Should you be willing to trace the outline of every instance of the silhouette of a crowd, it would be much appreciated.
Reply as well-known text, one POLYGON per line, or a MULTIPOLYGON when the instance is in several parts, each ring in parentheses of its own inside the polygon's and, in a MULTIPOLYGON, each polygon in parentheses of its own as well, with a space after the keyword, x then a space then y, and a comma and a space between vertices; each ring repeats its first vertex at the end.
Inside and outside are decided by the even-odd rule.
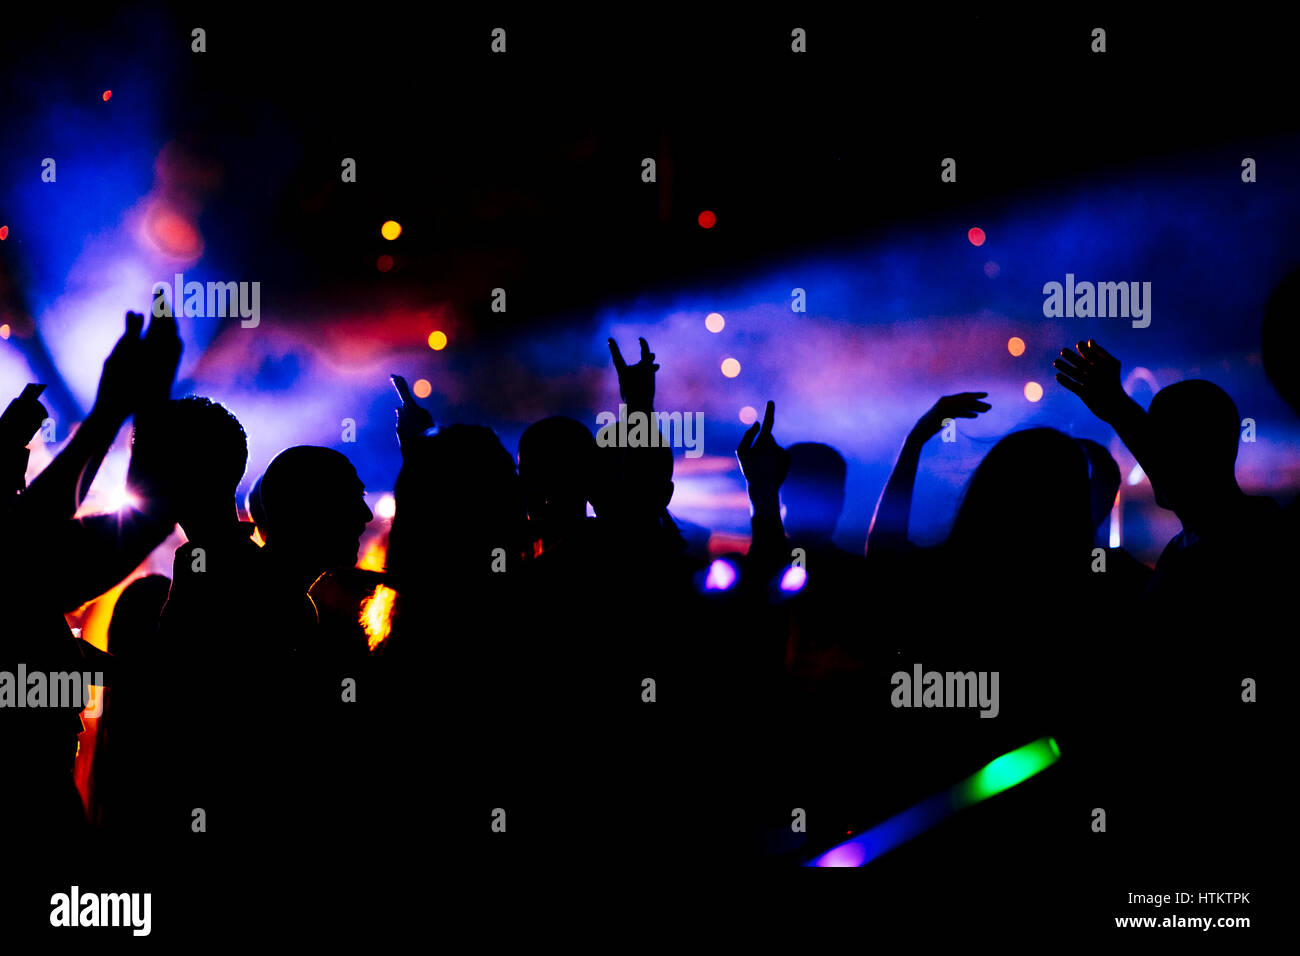
MULTIPOLYGON (((104 837, 148 859, 248 859, 252 848, 271 859, 326 860, 336 853, 431 855, 455 868, 489 860, 587 859, 605 867, 625 858, 676 866, 705 854, 785 862, 962 775, 992 755, 1051 732, 1100 780, 1170 774, 1186 748, 1174 743, 1156 756, 1116 747, 1115 725, 1160 716, 1194 696, 1234 700, 1284 626, 1286 589, 1294 579, 1296 510, 1242 491, 1234 473, 1242 419, 1230 396, 1208 380, 1169 384, 1143 410, 1121 387, 1120 361, 1091 340, 1061 350, 1056 375, 1130 450, 1181 528, 1151 569, 1105 540, 1121 472, 1104 446, 1048 428, 1020 429, 996 442, 970 477, 946 541, 929 549, 911 544, 908 525, 922 448, 949 423, 989 411, 984 391, 943 396, 912 427, 877 506, 864 555, 843 551, 831 540, 845 503, 846 461, 823 443, 779 444, 773 402, 735 449, 752 504, 752 543, 745 554, 699 555, 672 516, 673 459, 670 447, 601 447, 581 421, 548 416, 525 430, 515 456, 482 424, 438 426, 396 375, 401 462, 383 572, 357 570, 359 542, 373 516, 353 462, 335 449, 302 445, 280 451, 239 502, 249 452, 244 428, 216 397, 171 397, 182 342, 165 309, 148 322, 135 312, 105 363, 94 406, 60 453, 25 488, 26 446, 47 415, 28 391, 5 412, 1 672, 104 672, 109 686, 89 814, 72 780, 82 723, 75 707, 0 708, 0 828, 32 846, 104 837), (918 662, 946 669, 1001 672, 1001 715, 990 721, 891 708, 888 675, 918 662), (129 577, 178 524, 184 535, 170 577, 139 577, 117 599, 106 655, 73 635, 63 617, 129 577), (128 487, 136 506, 113 515, 77 516, 90 484, 120 428, 134 418, 128 487), (806 840, 790 832, 790 806, 811 806, 834 823, 806 840), (1122 718, 1098 722, 1105 699, 1124 700, 1122 718)), ((1292 275, 1270 299, 1264 327, 1264 362, 1279 392, 1300 415, 1295 359, 1300 282, 1292 275)), ((630 410, 653 411, 657 365, 645 339, 633 364, 609 341, 620 394, 630 410)))

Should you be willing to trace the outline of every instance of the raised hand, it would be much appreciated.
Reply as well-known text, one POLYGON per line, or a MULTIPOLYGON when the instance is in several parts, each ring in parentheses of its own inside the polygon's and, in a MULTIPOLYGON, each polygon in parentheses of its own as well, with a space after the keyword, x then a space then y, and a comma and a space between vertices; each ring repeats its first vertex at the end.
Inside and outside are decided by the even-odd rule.
POLYGON ((435 424, 434 419, 430 412, 416 401, 404 377, 393 373, 390 377, 401 399, 402 403, 397 412, 397 423, 396 428, 399 440, 399 445, 404 455, 418 443, 435 424))
POLYGON ((991 408, 990 404, 981 400, 987 397, 988 392, 965 392, 941 397, 917 422, 911 434, 914 438, 924 442, 942 430, 945 420, 960 418, 972 419, 991 408))
POLYGON ((757 517, 762 512, 779 513, 779 490, 790 470, 790 456, 788 451, 777 444, 772 434, 774 418, 774 401, 768 400, 762 423, 754 423, 743 436, 735 452, 748 485, 749 493, 757 517))
POLYGON ((1067 348, 1061 351, 1061 356, 1052 363, 1059 373, 1055 376, 1058 383, 1076 394, 1098 418, 1113 425, 1130 400, 1123 389, 1120 362, 1092 340, 1076 342, 1077 352, 1067 348))
POLYGON ((608 340, 609 349, 618 376, 620 395, 630 410, 648 411, 652 408, 655 391, 655 374, 661 366, 654 363, 655 355, 649 351, 649 347, 645 338, 639 338, 641 354, 639 362, 630 366, 626 363, 615 340, 611 336, 608 340))
POLYGON ((141 337, 145 316, 134 312, 126 312, 125 331, 104 363, 94 407, 105 419, 121 421, 141 408, 167 401, 183 349, 175 320, 168 310, 161 316, 156 308, 147 333, 141 337))
POLYGON ((46 386, 38 384, 28 384, 20 395, 11 401, 0 418, 0 442, 4 447, 25 446, 41 426, 47 416, 47 411, 38 398, 46 386))
POLYGON ((125 420, 135 408, 137 391, 142 367, 142 344, 141 333, 144 321, 143 315, 128 311, 126 315, 125 330, 104 363, 93 410, 100 413, 106 418, 120 422, 125 420))
MULTIPOLYGON (((156 306, 148 329, 141 343, 141 376, 137 393, 137 409, 166 402, 169 398, 183 348, 176 321, 169 307, 161 317, 156 306)), ((159 299, 162 295, 161 291, 156 294, 159 299)))

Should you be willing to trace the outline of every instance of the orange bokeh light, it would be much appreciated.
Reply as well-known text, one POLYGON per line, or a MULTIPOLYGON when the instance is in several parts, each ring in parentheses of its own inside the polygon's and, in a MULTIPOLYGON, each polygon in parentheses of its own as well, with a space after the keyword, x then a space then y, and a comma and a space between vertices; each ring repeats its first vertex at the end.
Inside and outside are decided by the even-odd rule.
POLYGON ((1018 357, 1024 353, 1026 348, 1025 342, 1021 338, 1012 336, 1007 343, 1007 349, 1012 356, 1018 357))

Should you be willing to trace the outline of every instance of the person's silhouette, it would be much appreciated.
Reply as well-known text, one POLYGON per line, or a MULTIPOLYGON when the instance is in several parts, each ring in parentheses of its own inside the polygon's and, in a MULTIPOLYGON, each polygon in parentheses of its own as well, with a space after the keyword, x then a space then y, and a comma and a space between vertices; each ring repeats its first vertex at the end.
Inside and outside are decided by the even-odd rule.
POLYGON ((171 583, 166 576, 151 574, 134 579, 117 598, 108 629, 108 648, 114 659, 114 677, 100 722, 94 754, 93 797, 97 820, 114 832, 142 837, 157 832, 157 822, 166 812, 164 800, 171 784, 169 760, 180 756, 173 748, 181 736, 172 732, 181 717, 170 709, 164 692, 172 672, 159 639, 159 620, 171 583))
POLYGON ((790 537, 829 546, 844 506, 847 466, 839 451, 828 445, 810 442, 799 442, 787 447, 790 457, 790 471, 781 488, 781 497, 786 509, 784 525, 790 537))
MULTIPOLYGON (((6 609, 5 627, 0 630, 0 672, 16 673, 20 662, 28 672, 84 674, 105 667, 104 655, 72 635, 64 616, 123 580, 175 527, 166 485, 160 478, 159 463, 167 451, 148 440, 134 446, 126 481, 135 504, 115 514, 73 518, 99 466, 125 420, 133 414, 139 427, 168 396, 182 349, 173 318, 156 314, 143 336, 144 316, 127 312, 125 331, 106 360, 92 409, 59 454, 5 510, 5 544, 0 556, 0 601, 6 609)), ((54 858, 60 841, 78 836, 87 821, 72 776, 81 728, 80 703, 63 701, 59 705, 19 709, 0 707, 0 742, 4 783, 0 788, 0 819, 7 821, 14 841, 40 840, 44 855, 54 858)))
POLYGON ((1279 531, 1280 508, 1271 498, 1247 495, 1236 481, 1235 466, 1239 447, 1241 418, 1233 400, 1219 386, 1204 380, 1185 380, 1159 390, 1146 412, 1123 391, 1119 361, 1093 342, 1079 342, 1076 351, 1065 349, 1055 363, 1059 383, 1077 394, 1098 417, 1112 425, 1149 476, 1156 502, 1177 514, 1183 529, 1163 550, 1147 590, 1147 605, 1168 623, 1169 616, 1200 622, 1230 619, 1242 588, 1275 593, 1281 546, 1279 531))
POLYGON ((525 430, 518 444, 518 472, 524 495, 530 524, 529 535, 535 543, 535 550, 540 553, 563 543, 581 541, 586 535, 587 511, 596 447, 594 437, 588 428, 576 420, 560 416, 553 416, 538 421, 525 430))
POLYGON ((303 595, 317 577, 329 570, 353 565, 357 559, 361 536, 374 514, 366 505, 364 487, 348 457, 332 449, 316 446, 292 446, 275 457, 248 494, 247 508, 262 538, 268 565, 285 581, 301 588, 303 595))

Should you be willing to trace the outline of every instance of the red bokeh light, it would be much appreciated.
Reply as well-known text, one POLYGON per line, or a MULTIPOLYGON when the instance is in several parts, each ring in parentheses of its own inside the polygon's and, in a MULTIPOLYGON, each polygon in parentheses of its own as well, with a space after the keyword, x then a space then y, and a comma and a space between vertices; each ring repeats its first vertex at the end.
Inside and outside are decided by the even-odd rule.
POLYGON ((103 102, 107 102, 111 99, 112 92, 111 90, 105 90, 102 95, 103 102))
POLYGON ((389 272, 393 267, 394 261, 392 256, 385 254, 378 257, 377 264, 377 268, 382 272, 389 272))
POLYGON ((5 240, 8 235, 9 229, 7 225, 2 225, 0 228, 0 241, 5 240))
POLYGON ((980 246, 984 244, 986 237, 985 233, 980 227, 972 227, 968 232, 968 240, 975 246, 980 246))
POLYGON ((717 218, 715 214, 709 210, 704 210, 699 214, 698 219, 699 225, 706 229, 710 229, 716 224, 717 218))

